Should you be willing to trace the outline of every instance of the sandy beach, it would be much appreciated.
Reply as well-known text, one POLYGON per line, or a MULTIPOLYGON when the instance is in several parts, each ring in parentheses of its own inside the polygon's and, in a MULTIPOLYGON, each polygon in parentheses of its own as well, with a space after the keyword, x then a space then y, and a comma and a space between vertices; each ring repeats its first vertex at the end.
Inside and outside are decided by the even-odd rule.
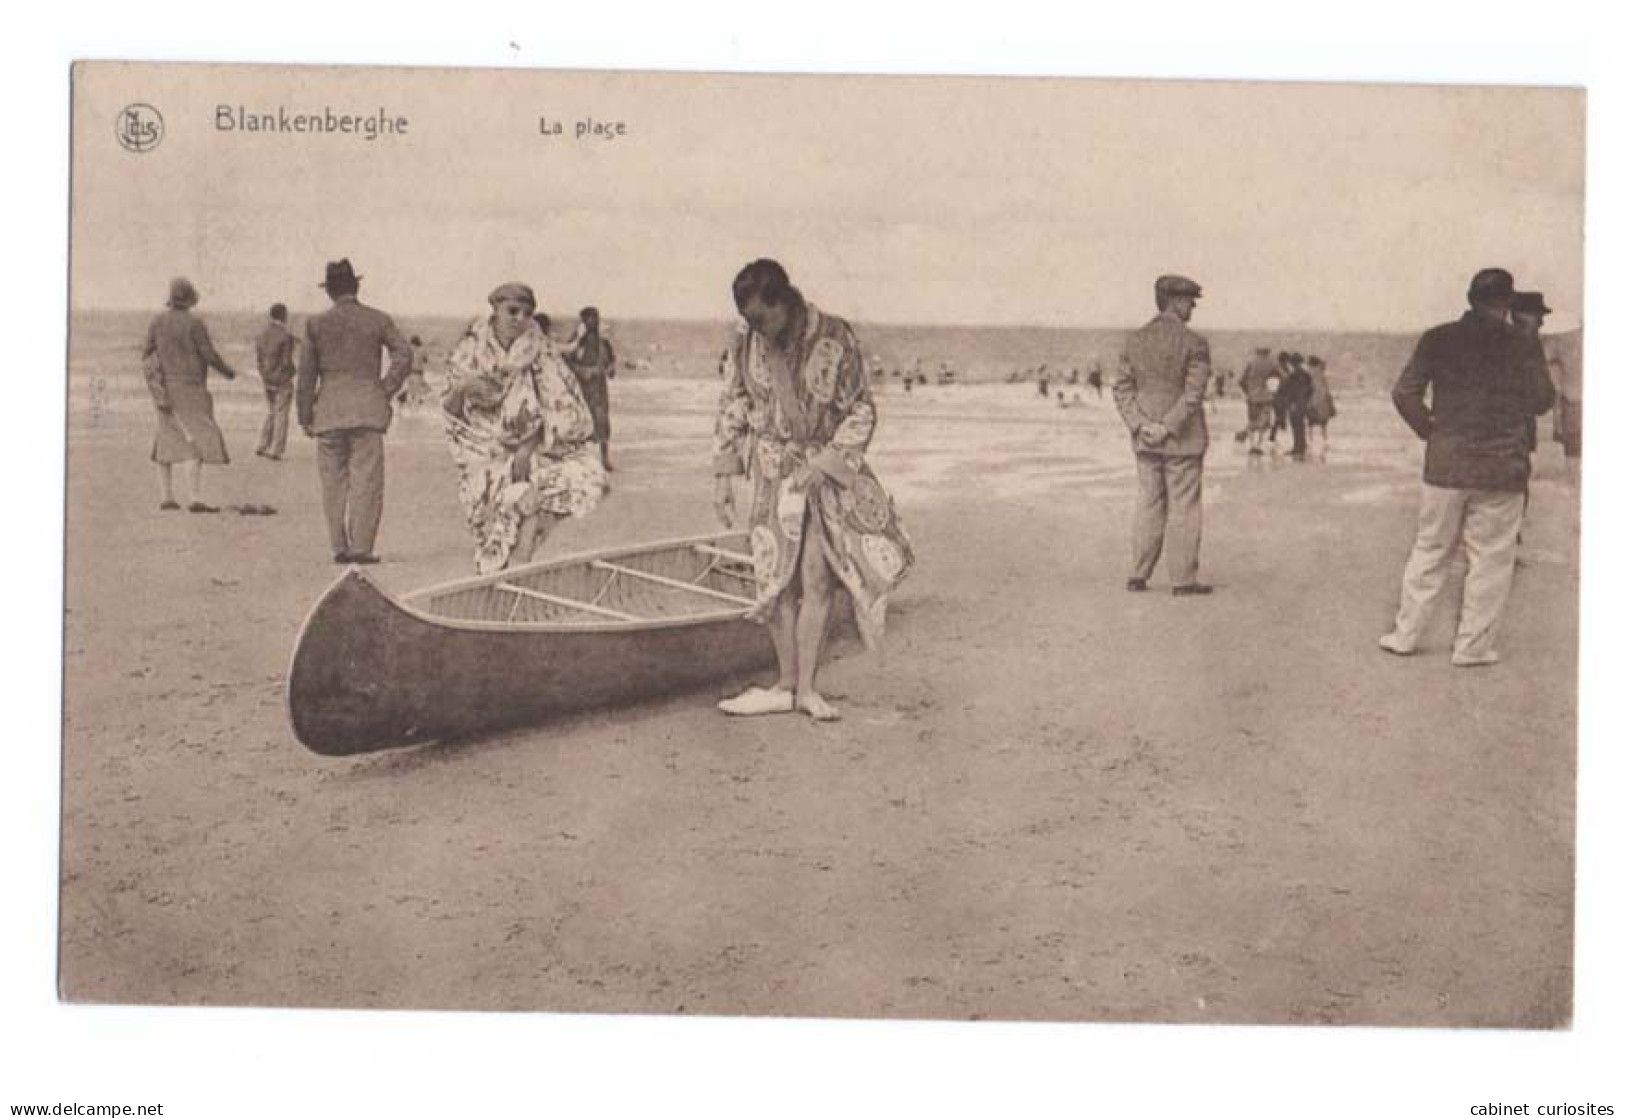
MULTIPOLYGON (((1452 616, 1438 617, 1427 654, 1401 661, 1379 652, 1412 531, 1422 450, 1377 392, 1342 399, 1327 463, 1250 462, 1229 436, 1242 422, 1239 400, 1219 402, 1208 466, 1204 573, 1219 589, 1207 600, 1124 593, 1134 463, 1109 402, 1062 409, 1027 385, 932 386, 908 395, 887 384, 871 461, 899 500, 920 564, 896 598, 885 660, 844 649, 824 678, 845 720, 724 719, 702 692, 474 741, 334 761, 309 754, 289 733, 283 675, 304 612, 337 574, 324 542, 312 444, 296 434, 284 464, 255 458, 256 396, 239 385, 218 398, 233 465, 208 475, 214 502, 273 504, 275 517, 159 513, 148 459, 152 421, 141 397, 72 398, 69 443, 60 991, 69 1001, 918 1018, 1548 1027, 1570 1020, 1573 912, 1578 495, 1543 421, 1523 550, 1495 669, 1452 669, 1446 651, 1452 616)), ((547 554, 709 530, 710 382, 624 377, 617 384, 615 488, 596 515, 560 529, 547 554)), ((470 572, 452 464, 432 416, 402 415, 390 436, 379 582, 399 592, 470 572)))

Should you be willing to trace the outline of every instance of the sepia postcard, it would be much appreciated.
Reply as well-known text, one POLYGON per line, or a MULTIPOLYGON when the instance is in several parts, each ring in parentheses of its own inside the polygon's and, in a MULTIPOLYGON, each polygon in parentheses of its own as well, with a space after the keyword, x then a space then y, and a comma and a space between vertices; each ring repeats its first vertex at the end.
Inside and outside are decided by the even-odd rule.
POLYGON ((59 992, 65 1002, 900 1019, 1565 1029, 1572 1022, 1586 101, 1582 89, 1003 78, 749 75, 140 63, 80 62, 73 73, 59 992))

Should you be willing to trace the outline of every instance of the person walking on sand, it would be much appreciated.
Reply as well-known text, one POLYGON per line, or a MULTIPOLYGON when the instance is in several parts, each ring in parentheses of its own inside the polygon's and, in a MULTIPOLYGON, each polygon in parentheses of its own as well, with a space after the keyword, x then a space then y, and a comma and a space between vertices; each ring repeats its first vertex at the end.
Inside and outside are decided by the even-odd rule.
POLYGON ((1263 444, 1266 433, 1270 431, 1274 413, 1274 391, 1270 382, 1276 375, 1276 366, 1267 347, 1257 347, 1252 358, 1243 371, 1240 382, 1247 409, 1247 425, 1243 432, 1249 444, 1249 456, 1260 456, 1264 453, 1263 444))
POLYGON ((1137 467, 1138 492, 1133 531, 1133 564, 1126 588, 1132 592, 1144 591, 1167 542, 1173 595, 1208 595, 1214 588, 1197 580, 1202 527, 1201 486, 1208 437, 1203 400, 1211 368, 1208 342, 1187 327, 1202 289, 1194 280, 1173 274, 1157 278, 1154 289, 1158 315, 1129 336, 1112 389, 1116 406, 1129 433, 1137 467))
POLYGON ((1319 356, 1311 355, 1307 362, 1307 372, 1310 379, 1311 389, 1305 413, 1310 439, 1319 430, 1317 458, 1322 461, 1326 459, 1329 448, 1329 421, 1337 415, 1335 401, 1330 387, 1325 363, 1319 356))
POLYGON ((613 346, 600 332, 600 315, 596 307, 586 307, 580 312, 578 336, 563 356, 576 377, 592 417, 594 440, 598 443, 601 462, 606 471, 613 471, 608 450, 611 430, 608 381, 616 375, 616 356, 613 346))
POLYGON ((274 461, 282 461, 286 448, 290 412, 294 391, 296 339, 287 326, 287 310, 285 304, 277 303, 270 306, 267 324, 256 339, 255 347, 257 367, 263 383, 267 405, 267 415, 262 427, 256 454, 274 461))
POLYGON ((1293 439, 1289 454, 1294 460, 1302 461, 1305 457, 1307 448, 1306 425, 1309 404, 1313 393, 1313 381, 1304 364, 1303 355, 1293 352, 1289 358, 1286 376, 1277 392, 1277 400, 1284 411, 1293 439))
POLYGON ((396 404, 401 405, 403 413, 411 413, 419 408, 429 399, 431 392, 426 372, 427 359, 424 344, 420 336, 414 334, 409 339, 412 356, 412 368, 395 397, 396 404))
POLYGON ((1399 606, 1393 628, 1377 641, 1383 650, 1404 657, 1416 652, 1424 625, 1444 585, 1448 564, 1459 545, 1466 552, 1467 570, 1451 663, 1464 668, 1498 663, 1495 638, 1512 583, 1517 537, 1529 473, 1526 422, 1551 408, 1556 393, 1538 341, 1520 334, 1507 322, 1514 295, 1513 276, 1503 268, 1485 268, 1473 276, 1467 293, 1469 309, 1460 319, 1426 331, 1393 388, 1394 407, 1426 446, 1417 535, 1403 574, 1399 606))
POLYGON ((1277 452, 1276 442, 1278 433, 1288 426, 1287 399, 1283 392, 1291 367, 1291 354, 1287 351, 1280 351, 1277 355, 1276 367, 1269 382, 1272 402, 1272 421, 1269 430, 1269 440, 1272 454, 1277 452))
POLYGON ((850 325, 807 302, 777 261, 760 258, 744 267, 732 282, 734 304, 744 321, 726 350, 713 450, 715 510, 724 526, 734 526, 734 481, 745 474, 753 490, 748 521, 757 589, 752 618, 769 626, 779 675, 773 687, 753 687, 717 705, 728 715, 760 715, 798 710, 821 722, 836 719, 839 712, 817 691, 817 672, 835 595, 849 594, 861 638, 873 650, 882 639, 889 594, 913 566, 914 556, 891 499, 866 462, 864 454, 876 427, 876 412, 858 343, 850 325), (748 443, 753 462, 743 459, 748 443))
POLYGON ((200 299, 196 289, 187 278, 175 278, 170 284, 166 309, 150 322, 142 352, 144 376, 156 410, 157 426, 150 458, 157 466, 161 511, 173 511, 182 507, 174 497, 172 465, 182 462, 188 502, 186 508, 193 513, 215 513, 220 510, 204 501, 202 465, 230 463, 222 433, 214 418, 213 399, 206 386, 210 367, 233 380, 237 371, 216 351, 204 322, 190 312, 200 299))
POLYGON ((357 301, 360 277, 347 258, 328 263, 322 285, 333 306, 309 320, 297 377, 296 404, 301 430, 316 441, 324 513, 335 563, 377 563, 374 546, 382 514, 385 476, 384 439, 392 418, 391 402, 413 368, 413 348, 388 314, 357 301), (380 377, 381 356, 388 353, 388 370, 380 377))
POLYGON ((1098 400, 1103 400, 1105 379, 1102 364, 1099 357, 1091 358, 1086 378, 1086 382, 1094 391, 1098 400))

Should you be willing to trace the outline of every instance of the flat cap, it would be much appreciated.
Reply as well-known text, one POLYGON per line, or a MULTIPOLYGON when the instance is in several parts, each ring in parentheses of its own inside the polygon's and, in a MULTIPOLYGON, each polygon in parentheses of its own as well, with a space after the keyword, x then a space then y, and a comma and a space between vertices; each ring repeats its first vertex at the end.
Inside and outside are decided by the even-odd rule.
POLYGON ((1491 267, 1480 270, 1472 278, 1468 292, 1469 303, 1487 299, 1510 298, 1514 293, 1514 282, 1511 273, 1504 269, 1491 267))
POLYGON ((1516 292, 1513 296, 1511 308, 1514 313, 1548 315, 1554 312, 1545 302, 1542 292, 1516 292))
POLYGON ((526 304, 534 311, 537 304, 534 292, 528 285, 517 282, 507 282, 496 287, 488 296, 488 302, 493 306, 500 302, 508 300, 515 300, 526 304))
POLYGON ((1155 292, 1158 298, 1179 296, 1202 297, 1202 287, 1195 281, 1182 275, 1162 275, 1155 282, 1155 292))

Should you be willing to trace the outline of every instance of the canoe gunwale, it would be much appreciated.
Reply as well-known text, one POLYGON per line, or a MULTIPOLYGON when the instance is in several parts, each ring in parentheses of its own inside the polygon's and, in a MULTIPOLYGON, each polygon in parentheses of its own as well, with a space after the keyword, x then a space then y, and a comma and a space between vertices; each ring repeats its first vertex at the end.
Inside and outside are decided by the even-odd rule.
POLYGON ((573 622, 518 622, 454 618, 428 611, 419 604, 442 595, 492 587, 541 570, 586 565, 602 560, 622 560, 652 553, 713 544, 719 538, 739 535, 735 530, 697 536, 675 538, 628 548, 624 546, 602 548, 508 568, 489 575, 468 576, 425 587, 396 597, 386 591, 356 567, 350 570, 401 610, 428 624, 461 631, 578 634, 601 632, 623 633, 713 624, 745 618, 752 606, 743 605, 681 615, 624 621, 596 619, 573 622))

